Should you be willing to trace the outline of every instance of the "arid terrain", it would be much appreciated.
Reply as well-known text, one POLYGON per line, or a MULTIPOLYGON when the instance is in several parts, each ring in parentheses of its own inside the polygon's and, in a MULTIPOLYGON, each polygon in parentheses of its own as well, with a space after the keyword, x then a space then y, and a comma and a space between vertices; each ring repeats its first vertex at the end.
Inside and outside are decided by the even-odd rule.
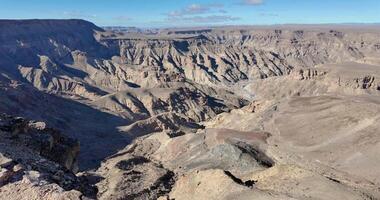
POLYGON ((239 200, 262 199, 369 200, 380 199, 380 24, 334 25, 233 26, 206 28, 159 29, 152 31, 125 31, 121 28, 105 30, 89 22, 81 20, 0 20, 0 199, 36 200, 41 199, 99 199, 103 200, 146 199, 174 200, 212 199, 239 200))

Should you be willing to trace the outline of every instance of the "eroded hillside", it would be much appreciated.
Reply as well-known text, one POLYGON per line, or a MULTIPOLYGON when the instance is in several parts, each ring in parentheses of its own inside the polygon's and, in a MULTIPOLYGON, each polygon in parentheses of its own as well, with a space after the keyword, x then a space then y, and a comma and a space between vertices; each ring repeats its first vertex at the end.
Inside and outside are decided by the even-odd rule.
MULTIPOLYGON (((85 198, 117 199, 249 199, 253 196, 263 199, 375 199, 380 198, 378 171, 380 161, 375 153, 379 151, 378 118, 380 78, 380 28, 375 26, 267 27, 231 27, 202 30, 163 30, 153 35, 117 33, 103 30, 88 22, 80 20, 32 20, 16 21, 2 20, 0 24, 0 112, 45 122, 50 126, 80 142, 79 156, 75 158, 82 173, 72 177, 90 189, 56 186, 64 190, 74 189, 80 191, 72 198, 85 198)), ((72 159, 64 159, 65 163, 52 159, 73 172, 72 159)), ((7 182, 9 187, 27 187, 7 182)), ((0 193, 7 194, 7 190, 0 189, 0 193)), ((55 183, 48 180, 46 184, 55 183)))

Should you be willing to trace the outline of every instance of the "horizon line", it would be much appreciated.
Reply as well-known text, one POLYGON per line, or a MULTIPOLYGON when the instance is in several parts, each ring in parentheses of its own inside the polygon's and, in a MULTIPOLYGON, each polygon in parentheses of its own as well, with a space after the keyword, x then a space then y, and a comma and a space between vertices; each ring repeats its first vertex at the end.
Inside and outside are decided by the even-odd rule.
POLYGON ((158 29, 181 28, 207 28, 230 27, 255 27, 253 26, 259 27, 282 26, 292 26, 299 25, 308 26, 339 25, 380 25, 380 21, 378 22, 340 22, 318 23, 277 23, 269 24, 271 23, 265 24, 233 24, 217 25, 219 24, 211 25, 197 25, 191 26, 193 25, 185 26, 156 26, 158 27, 152 26, 143 26, 115 25, 103 25, 97 24, 97 23, 90 20, 78 18, 12 18, 7 18, 9 19, 4 18, 0 18, 0 21, 19 21, 38 20, 42 20, 40 21, 47 20, 79 20, 86 21, 92 23, 97 26, 102 28, 113 27, 133 28, 146 29, 158 29))

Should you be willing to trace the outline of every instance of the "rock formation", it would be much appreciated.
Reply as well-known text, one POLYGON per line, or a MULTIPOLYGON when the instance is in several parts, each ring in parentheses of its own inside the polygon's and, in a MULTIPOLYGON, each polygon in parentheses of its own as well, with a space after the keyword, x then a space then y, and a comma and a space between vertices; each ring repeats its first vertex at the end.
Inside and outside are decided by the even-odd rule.
POLYGON ((23 118, 0 114, 0 136, 1 140, 0 145, 0 192, 0 199, 54 199, 59 198, 76 199, 80 199, 85 195, 93 198, 96 193, 96 188, 89 185, 74 174, 78 169, 77 157, 80 149, 78 141, 65 136, 57 130, 50 128, 43 122, 28 121, 23 118))
POLYGON ((151 32, 111 30, 104 30, 84 20, 0 20, 0 113, 8 113, 0 115, 0 158, 1 164, 0 185, 0 199, 10 196, 15 199, 225 199, 363 199, 380 199, 379 160, 378 155, 380 136, 376 133, 379 129, 380 51, 380 29, 377 25, 347 26, 339 25, 309 26, 225 27, 201 29, 170 29, 151 32))

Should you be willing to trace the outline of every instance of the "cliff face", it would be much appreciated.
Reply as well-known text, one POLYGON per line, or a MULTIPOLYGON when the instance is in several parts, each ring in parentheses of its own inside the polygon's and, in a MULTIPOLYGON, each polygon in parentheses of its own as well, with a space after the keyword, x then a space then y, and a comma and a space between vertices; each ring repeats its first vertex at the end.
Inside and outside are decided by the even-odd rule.
POLYGON ((91 23, 81 20, 24 20, 20 21, 8 20, 1 20, 0 23, 0 59, 1 70, 15 79, 30 82, 37 88, 42 90, 74 94, 82 94, 90 98, 96 94, 89 86, 81 81, 71 79, 80 75, 79 71, 72 70, 68 69, 64 71, 66 64, 72 64, 74 60, 72 53, 76 51, 85 52, 90 56, 98 58, 102 58, 109 54, 108 50, 93 37, 95 33, 102 30, 91 23), (69 78, 64 76, 71 76, 69 78))
POLYGON ((160 66, 162 70, 182 74, 188 79, 205 84, 212 83, 234 83, 238 81, 258 79, 289 74, 293 68, 310 67, 321 64, 357 60, 369 56, 375 52, 379 52, 378 45, 378 33, 369 34, 365 33, 348 33, 332 30, 273 30, 259 31, 219 31, 211 32, 198 36, 182 39, 129 39, 121 40, 121 59, 123 63, 146 66, 160 66))
POLYGON ((8 20, 0 20, 0 28, 1 56, 7 57, 10 62, 15 64, 29 66, 39 65, 38 55, 44 55, 48 56, 52 59, 56 59, 60 60, 69 58, 71 51, 78 50, 84 51, 90 53, 101 52, 101 45, 97 43, 93 35, 94 35, 95 31, 103 31, 93 24, 82 20, 24 20, 20 21, 8 20))
POLYGON ((38 122, 28 121, 22 118, 18 118, 9 116, 2 114, 1 117, 1 125, 0 129, 4 132, 8 133, 8 135, 14 142, 22 144, 32 149, 41 156, 45 157, 60 164, 67 169, 76 172, 78 169, 78 162, 77 157, 80 150, 80 146, 78 141, 74 139, 69 138, 63 135, 60 131, 48 128, 44 122, 38 122))
POLYGON ((156 87, 167 82, 181 82, 189 80, 199 84, 214 85, 230 85, 241 81, 261 79, 269 77, 287 75, 294 69, 305 68, 328 63, 336 63, 366 59, 370 59, 380 52, 379 34, 375 31, 359 31, 336 30, 327 28, 317 29, 295 29, 221 30, 217 29, 204 32, 188 34, 174 34, 164 33, 153 36, 128 37, 109 33, 97 27, 91 23, 79 20, 30 20, 28 21, 1 21, 0 42, 1 40, 0 53, 2 70, 8 69, 8 73, 11 73, 45 91, 78 96, 84 98, 94 99, 105 94, 126 89, 131 86, 156 87))
POLYGON ((172 122, 183 121, 184 128, 192 128, 191 124, 200 122, 221 113, 247 104, 246 100, 223 88, 213 88, 187 79, 183 74, 167 72, 159 66, 133 66, 122 63, 120 54, 121 48, 117 45, 123 40, 104 39, 106 32, 90 23, 82 20, 28 20, 24 21, 1 21, 0 69, 2 105, 0 107, 4 112, 43 120, 79 139, 83 144, 87 146, 80 156, 88 161, 82 163, 85 167, 98 165, 100 160, 110 155, 140 134, 130 134, 122 135, 119 128, 139 123, 138 127, 148 130, 143 133, 148 134, 155 130, 179 131, 181 127, 172 122), (91 145, 103 137, 112 138, 97 146, 91 145), (160 128, 155 127, 148 129, 153 124, 160 124, 160 128), (98 127, 100 122, 107 122, 104 126, 98 127))
POLYGON ((88 196, 92 196, 97 192, 92 188, 73 174, 78 170, 78 156, 80 149, 78 141, 65 136, 57 130, 47 127, 44 122, 29 121, 25 119, 4 114, 0 114, 0 136, 1 140, 0 145, 0 187, 2 187, 0 194, 0 198, 21 199, 26 199, 30 194, 34 198, 42 198, 53 199, 54 196, 62 198, 69 198, 70 196, 74 199, 78 199, 82 196, 81 192, 88 196), (44 193, 43 190, 50 188, 51 193, 44 193), (70 192, 64 192, 64 190, 73 190, 70 192), (34 186, 39 185, 39 187, 34 186))

